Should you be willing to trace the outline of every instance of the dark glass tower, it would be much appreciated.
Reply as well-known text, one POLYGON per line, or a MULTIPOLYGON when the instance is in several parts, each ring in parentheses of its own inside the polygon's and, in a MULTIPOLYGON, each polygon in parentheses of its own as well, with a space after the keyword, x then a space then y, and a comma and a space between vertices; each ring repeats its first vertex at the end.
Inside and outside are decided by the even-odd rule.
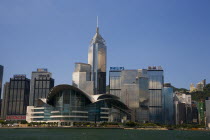
POLYGON ((9 82, 7 82, 4 84, 3 95, 2 103, 1 112, 1 118, 5 120, 6 118, 7 110, 8 106, 8 102, 9 88, 9 82))
POLYGON ((99 28, 97 27, 95 36, 93 38, 91 41, 88 53, 88 64, 92 65, 91 66, 91 81, 93 81, 93 90, 94 94, 105 94, 106 92, 106 60, 107 56, 106 55, 107 51, 105 41, 99 33, 99 28))
POLYGON ((20 120, 25 118, 23 117, 19 118, 20 115, 25 116, 26 114, 26 109, 29 104, 29 100, 30 84, 30 80, 25 77, 27 76, 23 75, 14 75, 14 77, 12 78, 10 78, 10 80, 8 92, 7 115, 7 120, 20 120))
POLYGON ((37 104, 37 100, 40 98, 46 98, 51 88, 54 87, 54 79, 50 78, 52 77, 52 74, 51 73, 46 70, 48 69, 37 69, 37 71, 33 72, 32 71, 31 85, 30 94, 30 98, 29 105, 32 106, 36 106, 37 104))
POLYGON ((2 92, 1 94, 2 91, 2 87, 3 75, 3 67, 4 66, 0 65, 0 115, 1 117, 1 113, 2 99, 1 100, 2 94, 1 96, 2 92))
POLYGON ((3 75, 3 67, 4 66, 0 65, 0 98, 1 100, 1 95, 2 87, 3 75))

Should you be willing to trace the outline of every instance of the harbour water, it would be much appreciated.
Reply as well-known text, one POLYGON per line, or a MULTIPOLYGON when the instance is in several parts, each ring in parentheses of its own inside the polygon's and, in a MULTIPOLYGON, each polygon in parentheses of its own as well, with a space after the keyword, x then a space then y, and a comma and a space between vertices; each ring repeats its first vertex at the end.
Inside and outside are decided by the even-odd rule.
POLYGON ((61 129, 63 128, 55 129, 57 128, 47 129, 40 128, 34 129, 27 128, 25 129, 0 129, 0 140, 8 139, 33 140, 39 139, 50 140, 138 140, 154 140, 187 140, 210 140, 210 131, 189 131, 169 130, 165 130, 167 131, 161 130, 135 130, 113 129, 61 129))

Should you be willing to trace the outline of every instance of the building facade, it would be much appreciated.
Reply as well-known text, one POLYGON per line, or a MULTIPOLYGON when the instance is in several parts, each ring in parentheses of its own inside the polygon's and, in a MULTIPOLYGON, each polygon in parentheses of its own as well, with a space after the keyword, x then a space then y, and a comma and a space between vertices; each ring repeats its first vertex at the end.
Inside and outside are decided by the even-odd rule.
POLYGON ((32 106, 37 104, 37 100, 40 98, 46 98, 51 88, 54 87, 54 79, 52 78, 52 74, 46 69, 37 69, 37 71, 32 72, 31 81, 30 90, 30 94, 29 105, 32 106))
POLYGON ((3 70, 4 68, 1 64, 0 66, 0 100, 1 98, 2 93, 1 92, 2 92, 2 88, 3 76, 3 70))
POLYGON ((1 108, 2 104, 2 89, 3 75, 3 70, 4 68, 1 64, 0 66, 0 117, 1 115, 1 110, 2 106, 1 108))
POLYGON ((9 82, 6 82, 4 85, 3 92, 3 96, 1 110, 1 117, 4 121, 6 118, 8 107, 8 103, 9 89, 9 82))
POLYGON ((209 129, 210 127, 210 97, 209 97, 205 100, 206 108, 206 125, 209 129))
POLYGON ((160 66, 158 67, 153 67, 149 66, 147 72, 149 80, 149 113, 150 121, 156 123, 162 123, 162 94, 163 90, 164 76, 163 70, 160 66))
POLYGON ((204 125, 205 123, 205 119, 204 108, 205 108, 204 105, 205 107, 204 102, 197 102, 198 116, 198 118, 199 124, 204 125))
POLYGON ((192 82, 190 85, 190 93, 198 91, 203 91, 206 85, 206 79, 205 79, 200 82, 196 84, 196 88, 192 82))
POLYGON ((30 84, 30 80, 25 77, 27 76, 23 75, 14 75, 14 77, 10 79, 8 92, 7 103, 6 120, 25 120, 26 114, 26 109, 29 104, 29 100, 30 84))
POLYGON ((105 41, 99 33, 99 29, 97 26, 96 33, 91 41, 88 53, 88 64, 92 65, 91 66, 91 81, 93 81, 93 87, 94 95, 99 94, 105 94, 106 92, 106 66, 107 54, 107 50, 105 41))
POLYGON ((149 121, 149 113, 148 106, 149 98, 148 83, 147 70, 143 69, 135 70, 126 70, 125 71, 123 67, 111 67, 110 69, 109 76, 110 74, 109 80, 110 90, 110 94, 114 95, 120 98, 120 100, 124 103, 130 108, 132 109, 132 121, 141 122, 145 122, 149 121))
POLYGON ((27 115, 26 120, 29 122, 56 122, 62 125, 69 125, 75 122, 122 122, 127 120, 129 115, 129 109, 126 105, 119 101, 118 97, 112 95, 106 94, 90 95, 75 87, 70 85, 58 85, 53 88, 48 95, 47 99, 39 99, 37 106, 27 106, 27 115))
POLYGON ((163 94, 163 101, 162 99, 163 107, 163 119, 165 124, 170 124, 170 125, 174 124, 174 103, 173 98, 174 100, 174 95, 173 88, 170 83, 166 83, 165 85, 164 83, 163 94))
POLYGON ((196 101, 192 101, 192 123, 194 124, 198 124, 199 123, 198 114, 197 102, 196 101))
POLYGON ((192 123, 193 119, 192 114, 192 104, 191 95, 190 95, 183 93, 176 92, 174 98, 175 115, 175 121, 176 125, 181 124, 187 124, 192 123))
POLYGON ((91 66, 90 64, 80 63, 75 63, 75 69, 72 75, 72 85, 91 95, 94 95, 93 86, 93 81, 91 81, 91 66))

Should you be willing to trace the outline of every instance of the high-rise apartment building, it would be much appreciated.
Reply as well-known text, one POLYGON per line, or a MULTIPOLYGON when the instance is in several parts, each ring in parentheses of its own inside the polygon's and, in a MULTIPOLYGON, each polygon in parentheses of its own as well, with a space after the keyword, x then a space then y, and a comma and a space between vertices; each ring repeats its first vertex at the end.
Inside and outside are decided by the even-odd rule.
POLYGON ((158 67, 152 66, 154 67, 149 66, 147 72, 149 80, 149 113, 150 121, 153 122, 162 123, 162 95, 164 79, 163 71, 162 67, 158 67))
POLYGON ((206 79, 205 79, 200 82, 196 84, 196 88, 192 82, 190 85, 190 93, 198 91, 203 91, 206 85, 206 79))
POLYGON ((197 91, 203 91, 203 90, 206 85, 206 79, 202 80, 201 82, 197 83, 196 88, 197 91))
POLYGON ((9 89, 9 82, 7 82, 4 84, 3 95, 2 103, 1 112, 1 118, 5 120, 6 118, 7 113, 8 103, 9 89))
POLYGON ((107 57, 106 53, 107 53, 106 45, 105 41, 99 33, 99 29, 97 26, 96 33, 92 39, 90 45, 88 53, 88 64, 92 65, 91 66, 91 81, 93 81, 93 88, 94 94, 105 94, 106 92, 106 61, 107 57))
MULTIPOLYGON (((10 78, 9 89, 8 94, 7 109, 6 119, 9 120, 25 120, 26 115, 26 111, 27 107, 29 104, 29 100, 30 84, 30 80, 26 78, 26 75, 14 75, 14 77, 12 78, 10 78)), ((7 92, 6 93, 7 95, 7 92)))
POLYGON ((130 118, 134 121, 140 122, 144 122, 149 121, 148 108, 149 94, 148 87, 148 83, 147 70, 143 69, 133 70, 126 70, 125 71, 123 67, 111 67, 110 70, 109 75, 110 75, 109 79, 110 87, 110 94, 114 95, 119 97, 121 101, 125 103, 128 107, 132 109, 132 118, 130 118))
POLYGON ((46 98, 51 88, 54 87, 54 79, 52 78, 52 74, 46 69, 37 69, 37 71, 32 72, 31 81, 30 92, 30 96, 29 105, 32 106, 36 106, 37 104, 37 100, 40 98, 46 98))

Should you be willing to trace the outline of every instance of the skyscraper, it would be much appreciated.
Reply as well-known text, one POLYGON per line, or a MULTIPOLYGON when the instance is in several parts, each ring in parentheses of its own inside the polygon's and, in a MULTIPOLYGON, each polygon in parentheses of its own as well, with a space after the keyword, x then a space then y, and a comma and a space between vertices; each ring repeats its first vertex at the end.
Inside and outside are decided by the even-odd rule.
POLYGON ((91 81, 91 66, 90 64, 80 63, 75 63, 75 69, 72 75, 72 85, 78 88, 91 95, 95 94, 93 92, 93 81, 91 81))
POLYGON ((2 99, 1 100, 2 94, 1 96, 2 92, 1 94, 2 91, 2 87, 3 75, 3 67, 4 66, 0 65, 0 115, 1 117, 1 113, 2 99))
POLYGON ((176 123, 174 121, 174 108, 173 97, 174 95, 173 88, 170 83, 166 83, 164 84, 163 93, 163 101, 162 99, 163 105, 163 119, 166 125, 167 124, 172 124, 176 123))
POLYGON ((99 29, 97 26, 96 33, 92 39, 90 45, 88 53, 88 64, 92 65, 91 66, 91 81, 93 81, 93 88, 94 94, 102 94, 106 93, 106 60, 107 56, 106 55, 107 51, 105 41, 99 33, 99 29))
POLYGON ((29 100, 30 84, 30 80, 26 78, 26 75, 14 75, 14 77, 10 79, 8 95, 7 111, 6 118, 8 120, 25 120, 26 114, 26 109, 29 104, 29 100))
POLYGON ((2 86, 3 74, 3 67, 4 66, 0 65, 0 101, 1 99, 2 86))
POLYGON ((156 67, 152 66, 154 67, 148 67, 148 72, 147 72, 149 80, 149 90, 150 94, 149 103, 149 110, 150 114, 149 114, 151 122, 162 123, 162 92, 164 80, 163 69, 159 66, 160 67, 156 67))
POLYGON ((5 120, 6 118, 7 113, 8 103, 9 89, 9 82, 7 82, 4 84, 3 95, 2 103, 1 112, 1 118, 5 120))
POLYGON ((149 121, 148 108, 149 93, 148 88, 148 82, 147 71, 146 69, 130 70, 126 70, 125 71, 123 67, 111 67, 109 72, 110 76, 109 78, 110 82, 110 94, 114 95, 119 97, 121 101, 125 103, 128 107, 132 109, 132 121, 143 122, 149 121))
POLYGON ((52 79, 52 74, 46 69, 37 69, 37 71, 32 72, 30 93, 30 98, 29 105, 32 106, 37 105, 37 100, 40 98, 46 98, 51 88, 54 87, 54 79, 52 79))

